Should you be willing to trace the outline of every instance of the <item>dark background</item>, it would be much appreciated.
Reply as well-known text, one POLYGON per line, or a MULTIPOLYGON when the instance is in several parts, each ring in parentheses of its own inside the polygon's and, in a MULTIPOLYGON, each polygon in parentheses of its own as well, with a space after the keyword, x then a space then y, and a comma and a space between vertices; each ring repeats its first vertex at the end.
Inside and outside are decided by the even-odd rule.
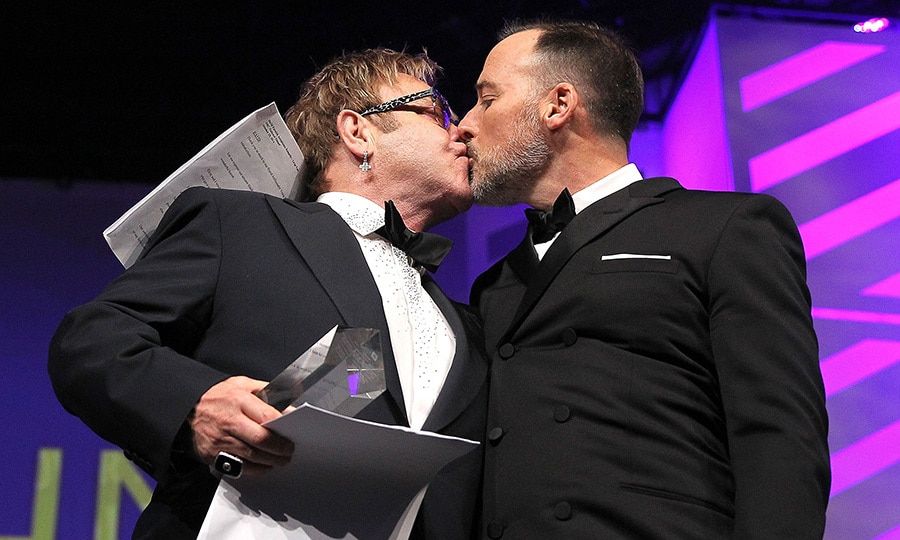
MULTIPOLYGON (((159 182, 227 127, 258 107, 275 100, 282 112, 293 103, 301 82, 341 51, 378 46, 417 51, 424 47, 446 70, 445 92, 460 114, 474 103, 473 84, 504 20, 545 15, 593 20, 619 29, 639 52, 647 81, 647 108, 643 121, 661 121, 695 45, 712 2, 667 0, 614 2, 590 0, 534 1, 463 1, 457 2, 245 2, 189 3, 23 2, 0 13, 4 96, 0 102, 0 177, 159 182)), ((838 13, 900 17, 900 3, 895 0, 778 0, 741 3, 752 11, 774 7, 811 11, 826 18, 838 13)))

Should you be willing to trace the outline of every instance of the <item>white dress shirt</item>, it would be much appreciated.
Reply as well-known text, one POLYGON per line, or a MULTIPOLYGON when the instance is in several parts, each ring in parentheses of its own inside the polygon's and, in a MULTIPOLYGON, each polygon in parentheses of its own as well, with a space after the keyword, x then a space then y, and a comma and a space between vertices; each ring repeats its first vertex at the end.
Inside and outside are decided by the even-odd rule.
MULTIPOLYGON (((633 163, 629 163, 572 195, 576 215, 592 204, 644 178, 633 163)), ((542 259, 560 233, 557 233, 548 241, 535 245, 535 249, 538 259, 542 259)))
POLYGON ((329 192, 321 195, 317 201, 328 205, 339 214, 353 231, 381 296, 395 362, 399 376, 408 420, 412 429, 421 429, 439 394, 455 355, 456 338, 446 319, 422 286, 421 273, 410 265, 410 257, 374 232, 384 225, 384 208, 360 195, 341 192, 329 192))

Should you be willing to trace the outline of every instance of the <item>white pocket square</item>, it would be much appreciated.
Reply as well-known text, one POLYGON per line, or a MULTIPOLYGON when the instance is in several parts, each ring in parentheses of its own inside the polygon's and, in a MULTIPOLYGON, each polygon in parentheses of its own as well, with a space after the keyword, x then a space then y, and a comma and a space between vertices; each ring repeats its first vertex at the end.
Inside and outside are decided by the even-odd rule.
POLYGON ((663 255, 641 254, 620 253, 622 254, 601 255, 601 261, 627 259, 648 259, 671 260, 671 255, 663 255))

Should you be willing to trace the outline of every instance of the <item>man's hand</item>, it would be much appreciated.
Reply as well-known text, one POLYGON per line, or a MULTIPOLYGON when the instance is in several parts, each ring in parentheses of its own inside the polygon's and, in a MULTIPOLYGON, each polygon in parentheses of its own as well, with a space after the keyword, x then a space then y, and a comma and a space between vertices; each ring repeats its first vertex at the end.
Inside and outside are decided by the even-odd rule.
POLYGON ((203 463, 212 464, 219 452, 226 452, 243 459, 243 474, 255 475, 265 471, 276 465, 286 464, 293 452, 293 443, 260 425, 282 415, 279 411, 267 404, 253 393, 265 387, 266 382, 236 375, 216 384, 203 394, 195 407, 190 423, 193 434, 193 446, 196 454, 203 463))

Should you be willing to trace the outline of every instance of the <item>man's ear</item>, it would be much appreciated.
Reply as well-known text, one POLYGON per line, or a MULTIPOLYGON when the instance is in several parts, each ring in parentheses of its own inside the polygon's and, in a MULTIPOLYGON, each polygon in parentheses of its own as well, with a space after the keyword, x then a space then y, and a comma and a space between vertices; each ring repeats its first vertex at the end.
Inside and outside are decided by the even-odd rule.
POLYGON ((571 83, 564 82, 556 84, 547 94, 542 110, 542 120, 549 130, 556 130, 573 121, 575 116, 575 112, 580 105, 580 98, 576 89, 571 83))
POLYGON ((339 112, 336 119, 336 130, 341 141, 348 150, 361 161, 367 151, 370 158, 374 147, 374 140, 371 125, 359 113, 345 109, 339 112))

